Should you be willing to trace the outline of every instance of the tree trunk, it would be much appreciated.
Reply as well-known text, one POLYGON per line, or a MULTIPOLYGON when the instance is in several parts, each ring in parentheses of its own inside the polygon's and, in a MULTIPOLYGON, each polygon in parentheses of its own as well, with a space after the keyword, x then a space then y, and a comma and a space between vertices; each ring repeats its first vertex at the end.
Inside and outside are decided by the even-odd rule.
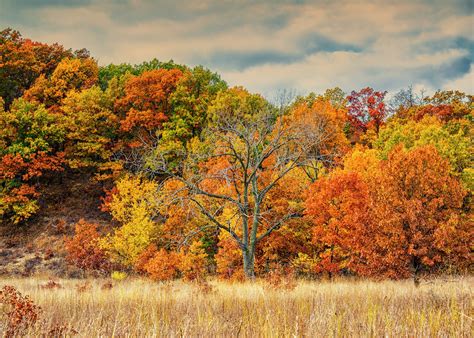
POLYGON ((242 251, 244 272, 247 279, 251 280, 255 279, 254 262, 254 256, 247 250, 243 249, 242 251))
POLYGON ((415 271, 413 278, 414 283, 415 287, 419 287, 420 283, 420 278, 418 273, 416 272, 415 271))
POLYGON ((419 275, 420 269, 420 261, 418 257, 412 256, 411 262, 412 264, 413 281, 416 288, 417 287, 420 285, 420 273, 419 275))

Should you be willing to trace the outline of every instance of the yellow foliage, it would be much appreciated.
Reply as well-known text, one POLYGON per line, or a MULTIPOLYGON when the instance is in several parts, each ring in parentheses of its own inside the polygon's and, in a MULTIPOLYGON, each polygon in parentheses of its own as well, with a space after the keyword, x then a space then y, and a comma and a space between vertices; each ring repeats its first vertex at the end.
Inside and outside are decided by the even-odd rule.
POLYGON ((107 204, 110 210, 113 218, 123 224, 128 223, 141 216, 149 217, 153 217, 157 212, 160 204, 158 192, 158 185, 156 182, 137 176, 126 175, 116 183, 116 187, 117 193, 113 195, 112 200, 107 204))
POLYGON ((119 271, 114 271, 111 273, 111 277, 113 280, 120 281, 121 281, 127 278, 127 273, 119 271))
POLYGON ((367 149, 363 147, 356 146, 353 151, 345 156, 344 161, 344 166, 345 170, 350 171, 357 172, 366 177, 370 175, 379 169, 379 165, 380 161, 379 156, 379 152, 374 149, 367 149))
POLYGON ((184 278, 189 280, 202 279, 206 273, 206 267, 208 263, 208 257, 203 247, 201 242, 196 241, 191 244, 187 253, 182 252, 182 257, 179 268, 184 278))
POLYGON ((112 196, 111 200, 107 202, 107 206, 111 213, 114 219, 123 224, 113 232, 102 239, 100 244, 107 252, 112 260, 125 266, 133 266, 141 253, 156 239, 159 229, 157 224, 153 219, 158 213, 159 203, 157 183, 141 177, 127 176, 117 182, 115 192, 112 196))
POLYGON ((317 261, 316 259, 311 257, 307 254, 299 252, 297 257, 293 259, 292 264, 292 265, 297 273, 301 275, 309 275, 314 272, 315 264, 316 266, 317 261))

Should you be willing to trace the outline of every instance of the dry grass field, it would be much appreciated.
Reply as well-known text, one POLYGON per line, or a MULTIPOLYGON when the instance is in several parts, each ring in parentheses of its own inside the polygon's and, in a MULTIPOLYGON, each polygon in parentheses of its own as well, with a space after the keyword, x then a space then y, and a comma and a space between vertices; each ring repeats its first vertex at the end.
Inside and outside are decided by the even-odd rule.
POLYGON ((113 283, 113 288, 107 288, 107 280, 58 280, 45 288, 48 280, 39 278, 17 279, 0 279, 0 287, 11 284, 42 308, 40 319, 23 334, 30 336, 53 335, 88 337, 102 336, 131 337, 143 336, 166 337, 344 337, 351 336, 432 337, 473 337, 473 299, 472 288, 474 279, 470 277, 448 281, 436 280, 415 288, 411 281, 388 281, 380 282, 343 280, 334 282, 300 282, 293 286, 274 287, 262 281, 251 283, 227 283, 212 281, 205 285, 177 282, 163 284, 137 279, 130 279, 113 283))

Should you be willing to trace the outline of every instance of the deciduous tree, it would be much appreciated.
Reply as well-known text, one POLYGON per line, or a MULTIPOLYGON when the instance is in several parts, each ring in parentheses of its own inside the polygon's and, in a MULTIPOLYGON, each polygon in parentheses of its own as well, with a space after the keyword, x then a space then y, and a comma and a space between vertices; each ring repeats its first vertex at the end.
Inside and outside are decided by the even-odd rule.
POLYGON ((235 89, 235 98, 228 94, 217 97, 211 116, 213 122, 207 134, 207 142, 206 151, 190 154, 178 173, 171 170, 163 155, 156 152, 152 170, 170 175, 184 184, 188 191, 187 199, 193 202, 210 223, 222 231, 227 232, 237 245, 242 255, 244 272, 249 279, 255 276, 255 256, 258 243, 285 224, 290 219, 301 216, 298 210, 291 209, 271 222, 266 222, 264 207, 270 193, 285 176, 297 168, 317 159, 318 155, 312 151, 322 143, 328 130, 320 123, 314 123, 319 128, 314 130, 313 125, 288 123, 264 100, 244 92, 240 89, 235 89), (228 217, 221 218, 224 209, 228 210, 228 217))
POLYGON ((387 114, 387 111, 384 99, 386 92, 375 91, 373 88, 367 87, 358 92, 354 91, 347 97, 348 103, 348 115, 351 126, 352 132, 356 139, 368 130, 371 129, 378 133, 380 126, 382 125, 387 114))
POLYGON ((442 266, 444 262, 464 262, 468 259, 469 249, 472 242, 472 235, 469 231, 463 210, 463 200, 465 193, 458 180, 451 176, 449 163, 440 157, 433 146, 424 146, 408 150, 398 147, 393 150, 386 161, 382 161, 379 172, 370 177, 368 182, 371 202, 369 226, 365 235, 358 239, 358 250, 362 259, 362 264, 358 265, 358 274, 381 275, 394 278, 413 276, 416 283, 421 272, 442 266))
POLYGON ((318 272, 322 271, 331 274, 353 269, 351 265, 357 253, 355 249, 361 235, 366 235, 365 229, 370 218, 369 209, 369 190, 359 173, 337 170, 326 177, 322 177, 311 186, 307 194, 305 214, 313 221, 313 241, 319 248, 319 260, 315 266, 318 272))
POLYGON ((120 225, 104 238, 100 242, 101 246, 109 255, 113 262, 120 264, 125 267, 133 267, 142 252, 156 239, 159 229, 158 224, 155 220, 159 213, 159 207, 158 184, 143 177, 125 176, 117 181, 115 188, 105 202, 105 208, 110 212, 112 216, 120 225))
POLYGON ((75 55, 69 50, 65 50, 61 45, 57 44, 48 45, 43 43, 36 42, 23 38, 19 32, 8 28, 0 32, 0 97, 4 98, 7 110, 13 100, 22 96, 24 91, 28 89, 41 74, 49 77, 61 60, 66 57, 72 57, 75 55))
POLYGON ((61 116, 60 121, 66 133, 64 147, 68 164, 72 168, 89 168, 98 169, 106 167, 112 159, 114 151, 113 144, 116 139, 119 126, 119 118, 112 112, 113 104, 107 95, 98 87, 95 86, 79 92, 71 90, 65 99, 61 107, 61 116))
POLYGON ((62 165, 64 154, 57 151, 64 137, 64 133, 58 126, 57 116, 51 114, 42 106, 19 99, 13 103, 9 111, 0 110, 0 215, 3 221, 9 220, 14 223, 20 223, 35 213, 39 207, 36 200, 39 194, 36 188, 39 182, 39 178, 49 171, 60 171, 64 169, 62 165))
POLYGON ((25 92, 24 97, 28 100, 38 102, 44 104, 48 109, 57 110, 62 101, 68 94, 72 90, 80 90, 89 88, 96 84, 98 79, 98 67, 96 61, 90 58, 83 59, 79 58, 64 58, 57 66, 51 75, 42 74, 38 77, 33 85, 25 92))
POLYGON ((149 132, 153 131, 161 127, 163 123, 168 120, 171 110, 171 106, 169 101, 169 97, 176 87, 178 80, 182 77, 183 73, 177 69, 168 70, 164 69, 158 69, 144 72, 138 76, 131 77, 125 85, 125 95, 117 104, 120 110, 125 111, 125 117, 121 123, 123 131, 130 131, 137 129, 149 132))

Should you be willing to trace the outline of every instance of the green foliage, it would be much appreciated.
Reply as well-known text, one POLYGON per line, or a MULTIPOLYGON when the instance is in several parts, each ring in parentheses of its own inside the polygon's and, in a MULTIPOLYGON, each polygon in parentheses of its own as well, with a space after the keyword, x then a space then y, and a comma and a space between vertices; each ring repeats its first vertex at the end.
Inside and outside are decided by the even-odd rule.
POLYGON ((306 96, 298 96, 293 103, 294 108, 302 103, 306 103, 310 108, 316 100, 320 100, 327 101, 336 109, 341 109, 346 107, 348 103, 346 94, 339 86, 334 88, 328 89, 322 94, 317 94, 312 92, 306 96))
POLYGON ((0 111, 0 145, 0 155, 11 154, 19 154, 23 156, 27 156, 38 151, 44 151, 49 152, 54 150, 64 139, 64 132, 58 125, 58 119, 56 115, 48 113, 44 106, 29 102, 21 99, 15 101, 9 111, 0 111))
POLYGON ((138 64, 132 65, 128 63, 117 64, 110 64, 106 66, 100 67, 98 75, 99 75, 99 85, 103 91, 110 85, 110 81, 114 78, 119 78, 127 74, 135 75, 139 75, 146 71, 154 70, 159 69, 176 69, 184 70, 188 68, 183 65, 176 64, 171 60, 167 62, 162 62, 156 59, 138 64))
POLYGON ((176 139, 180 140, 184 143, 192 137, 198 136, 206 121, 207 111, 210 104, 221 90, 225 90, 227 86, 217 73, 213 73, 201 66, 199 66, 186 73, 184 77, 180 80, 174 92, 170 98, 170 102, 173 108, 173 114, 168 122, 164 124, 164 130, 163 135, 164 139, 176 139))
POLYGON ((447 124, 443 124, 434 117, 426 117, 418 122, 411 120, 406 123, 402 123, 397 120, 391 122, 381 129, 378 139, 374 143, 375 148, 379 150, 382 158, 386 159, 388 155, 398 144, 402 144, 406 149, 427 145, 431 145, 435 146, 441 156, 449 160, 453 173, 461 176, 467 185, 473 185, 469 180, 469 174, 463 172, 471 167, 472 163, 471 155, 473 150, 473 142, 469 122, 465 121, 451 121, 447 124))
POLYGON ((20 99, 13 102, 10 111, 0 110, 0 216, 14 223, 18 223, 28 218, 38 210, 38 205, 36 199, 39 195, 33 183, 47 171, 57 171, 62 170, 62 160, 63 154, 56 152, 64 138, 64 132, 58 125, 57 116, 49 113, 43 106, 20 99))
POLYGON ((215 73, 213 73, 201 66, 198 66, 184 74, 183 78, 179 81, 175 90, 171 95, 169 99, 173 111, 168 121, 163 124, 163 128, 159 133, 161 139, 157 151, 167 156, 167 161, 172 162, 175 167, 178 167, 180 161, 183 161, 183 155, 186 151, 187 143, 193 138, 199 137, 202 131, 207 125, 208 108, 212 104, 218 93, 226 89, 228 85, 215 73))
MULTIPOLYGON (((215 99, 209 107, 208 114, 208 118, 210 126, 216 125, 219 126, 235 124, 236 123, 242 125, 254 122, 261 122, 262 117, 267 117, 273 108, 268 101, 258 94, 252 94, 242 87, 234 87, 224 91, 220 91, 217 95, 215 99)), ((275 113, 275 120, 276 118, 276 111, 275 113)))
MULTIPOLYGON (((459 181, 472 191, 474 186, 473 151, 473 96, 456 91, 439 91, 424 100, 414 95, 411 88, 396 95, 389 110, 384 101, 385 93, 366 88, 347 96, 339 87, 286 102, 290 95, 281 94, 279 107, 241 87, 229 88, 219 75, 201 66, 193 67, 155 60, 134 65, 123 64, 100 67, 85 49, 72 53, 57 44, 49 45, 23 39, 18 32, 8 29, 0 32, 0 222, 11 224, 24 222, 39 210, 41 195, 53 181, 51 173, 66 170, 63 175, 69 179, 74 174, 94 175, 106 187, 115 186, 104 199, 103 209, 111 214, 115 228, 102 238, 94 224, 80 223, 73 241, 65 241, 73 263, 85 269, 94 269, 114 263, 118 270, 145 272, 158 281, 176 278, 201 279, 216 267, 219 275, 235 278, 285 269, 310 277, 323 273, 353 273, 375 275, 384 260, 387 266, 398 266, 390 276, 409 276, 408 259, 399 267, 400 251, 408 258, 415 252, 425 269, 432 271, 445 264, 444 257, 457 247, 460 253, 452 266, 463 266, 470 241, 465 221, 471 216, 470 195, 459 185, 459 181), (433 251, 426 256, 433 243, 441 248, 442 256, 433 251), (371 271, 356 270, 356 262, 365 268, 370 263, 371 271), (304 208, 311 219, 302 219, 304 208), (314 189, 307 190, 310 181, 314 189)), ((117 272, 112 277, 118 280, 127 276, 117 272)))

